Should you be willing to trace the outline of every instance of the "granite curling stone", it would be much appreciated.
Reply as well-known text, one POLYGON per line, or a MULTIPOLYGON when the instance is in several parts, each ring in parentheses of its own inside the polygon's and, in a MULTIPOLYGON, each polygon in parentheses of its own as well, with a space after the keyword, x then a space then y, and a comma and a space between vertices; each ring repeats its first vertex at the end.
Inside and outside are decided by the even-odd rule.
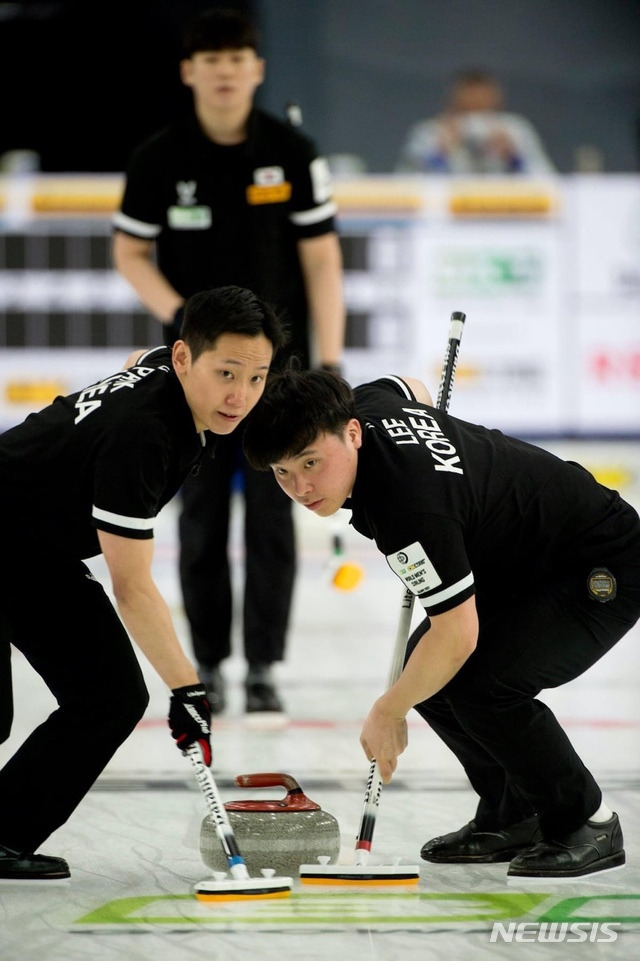
MULTIPOLYGON (((262 868, 273 868, 278 875, 297 875, 300 865, 306 863, 316 863, 319 856, 329 857, 328 863, 336 863, 340 849, 340 836, 338 820, 305 795, 295 778, 284 773, 257 773, 236 776, 235 783, 238 787, 255 788, 284 786, 288 791, 284 797, 273 800, 239 800, 225 803, 225 807, 240 850, 251 876, 259 876, 262 868)), ((203 862, 214 871, 227 871, 228 865, 211 816, 207 815, 201 823, 200 849, 203 862)))

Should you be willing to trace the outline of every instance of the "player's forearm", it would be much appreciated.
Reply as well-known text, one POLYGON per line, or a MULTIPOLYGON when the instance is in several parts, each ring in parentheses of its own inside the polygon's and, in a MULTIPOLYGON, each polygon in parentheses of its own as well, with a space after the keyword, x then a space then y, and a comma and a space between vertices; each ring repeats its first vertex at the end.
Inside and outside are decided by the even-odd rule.
POLYGON ((342 273, 342 262, 338 240, 335 235, 328 235, 302 244, 300 253, 318 361, 322 363, 339 363, 343 352, 345 329, 345 314, 342 273))
POLYGON ((318 362, 328 364, 340 364, 344 344, 345 316, 343 303, 341 282, 329 274, 324 281, 321 277, 317 282, 317 290, 310 295, 310 309, 317 350, 318 362))
POLYGON ((117 255, 117 247, 114 252, 114 262, 117 270, 129 283, 136 292, 140 300, 149 311, 164 324, 170 324, 177 309, 185 300, 174 288, 151 260, 146 255, 117 255))
POLYGON ((409 658, 400 677, 377 702, 381 711, 394 717, 404 717, 412 707, 431 697, 443 688, 458 672, 472 652, 475 645, 470 637, 464 633, 445 637, 432 626, 431 630, 423 636, 409 658))
POLYGON ((154 584, 150 584, 133 586, 125 592, 116 593, 116 601, 121 618, 133 640, 168 687, 172 689, 199 682, 196 670, 184 653, 174 629, 169 609, 154 584))

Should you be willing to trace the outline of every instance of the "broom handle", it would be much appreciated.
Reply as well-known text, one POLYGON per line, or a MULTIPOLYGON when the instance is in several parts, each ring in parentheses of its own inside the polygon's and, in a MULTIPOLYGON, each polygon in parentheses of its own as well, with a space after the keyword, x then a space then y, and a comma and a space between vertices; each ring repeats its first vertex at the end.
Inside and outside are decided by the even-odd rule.
POLYGON ((224 806, 219 795, 213 775, 208 766, 204 764, 199 746, 192 743, 183 753, 188 757, 193 766, 197 782, 205 799, 228 864, 230 872, 234 879, 245 880, 249 878, 247 866, 239 850, 237 841, 224 806))
MULTIPOLYGON (((360 825, 356 841, 356 864, 363 865, 367 863, 370 852, 382 786, 382 781, 377 760, 372 760, 366 786, 360 825)), ((391 687, 399 677, 402 672, 412 615, 414 596, 410 590, 406 589, 403 593, 402 601, 388 678, 387 688, 391 687)))
MULTIPOLYGON (((356 864, 363 865, 367 863, 370 853, 382 786, 382 781, 377 761, 373 758, 368 776, 359 830, 356 840, 356 864)), ((444 412, 448 411, 456 368, 461 338, 466 315, 458 311, 451 313, 447 344, 437 399, 437 408, 444 412)), ((388 679, 387 690, 395 683, 402 672, 410 628, 414 597, 410 590, 406 589, 403 594, 402 602, 388 679)))

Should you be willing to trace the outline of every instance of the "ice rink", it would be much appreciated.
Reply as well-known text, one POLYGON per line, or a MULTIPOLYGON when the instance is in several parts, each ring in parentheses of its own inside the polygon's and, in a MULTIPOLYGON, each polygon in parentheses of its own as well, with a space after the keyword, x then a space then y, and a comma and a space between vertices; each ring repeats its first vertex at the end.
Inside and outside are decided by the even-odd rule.
MULTIPOLYGON (((45 884, 0 883, 0 961, 184 961, 237 961, 294 957, 304 961, 403 961, 407 958, 470 961, 500 957, 633 960, 640 957, 640 653, 640 627, 636 627, 606 658, 566 688, 542 693, 603 788, 605 802, 620 815, 626 843, 626 868, 563 884, 507 882, 506 865, 438 866, 419 861, 420 848, 426 839, 458 828, 473 816, 476 800, 456 760, 416 715, 409 722, 410 743, 392 783, 383 789, 373 844, 373 860, 422 863, 418 891, 301 889, 297 881, 290 899, 205 905, 193 897, 192 885, 210 874, 200 857, 199 836, 205 809, 190 768, 174 746, 165 723, 168 701, 164 685, 145 667, 152 699, 144 720, 117 754, 70 821, 43 845, 43 852, 66 857, 73 871, 71 881, 45 884), (540 922, 585 923, 560 943, 537 943, 540 922), (493 923, 530 922, 511 943, 491 940, 493 923), (605 940, 603 922, 610 923, 617 940, 605 940)), ((232 783, 237 774, 270 771, 291 773, 309 796, 339 820, 343 860, 351 861, 369 766, 358 741, 361 722, 385 683, 403 588, 369 542, 346 529, 347 555, 366 570, 359 589, 341 594, 331 586, 329 572, 331 524, 301 511, 296 513, 300 561, 288 655, 275 674, 288 710, 288 724, 279 730, 249 730, 243 713, 242 682, 244 667, 237 636, 235 655, 223 666, 230 685, 230 706, 214 723, 214 772, 224 801, 248 795, 232 783)), ((636 443, 574 443, 544 444, 568 459, 578 460, 640 507, 640 449, 636 443)), ((13 654, 17 714, 11 740, 0 748, 0 763, 53 707, 51 695, 19 654, 13 654)), ((165 508, 156 530, 156 576, 189 650, 177 579, 176 502, 165 508)), ((242 555, 238 506, 233 531, 233 553, 237 563, 242 555)), ((99 559, 90 565, 102 580, 106 570, 99 559)), ((41 784, 41 804, 46 805, 50 784, 41 784)), ((38 579, 47 571, 33 572, 35 603, 38 579)))

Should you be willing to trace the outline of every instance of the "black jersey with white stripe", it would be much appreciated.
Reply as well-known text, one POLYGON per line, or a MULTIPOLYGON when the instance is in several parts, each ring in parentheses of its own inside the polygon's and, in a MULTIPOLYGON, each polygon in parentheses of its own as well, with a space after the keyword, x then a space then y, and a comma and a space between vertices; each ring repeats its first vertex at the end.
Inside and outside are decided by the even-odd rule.
POLYGON ((172 498, 203 451, 203 436, 198 434, 181 385, 173 369, 170 349, 161 346, 145 353, 134 367, 117 372, 74 394, 56 398, 53 403, 0 436, 0 489, 5 516, 4 531, 17 555, 42 555, 82 559, 100 553, 97 529, 134 539, 153 538, 154 519, 163 505, 172 498))
POLYGON ((392 569, 420 599, 428 614, 442 614, 476 593, 478 604, 499 602, 500 598, 550 578, 575 574, 586 580, 594 566, 612 567, 637 538, 638 514, 616 494, 599 484, 583 467, 494 430, 468 423, 417 401, 408 385, 400 377, 386 377, 355 389, 358 416, 363 430, 363 442, 358 454, 357 480, 347 506, 352 508, 352 523, 357 531, 374 540, 392 569))
POLYGON ((155 243, 159 268, 184 298, 204 289, 231 284, 252 289, 258 296, 287 310, 292 327, 292 348, 307 358, 308 343, 306 294, 297 249, 298 240, 334 232, 336 207, 332 197, 328 164, 308 137, 272 115, 254 108, 249 118, 247 141, 233 146, 214 143, 201 131, 194 115, 150 138, 134 152, 127 169, 122 205, 113 220, 115 229, 155 243))

